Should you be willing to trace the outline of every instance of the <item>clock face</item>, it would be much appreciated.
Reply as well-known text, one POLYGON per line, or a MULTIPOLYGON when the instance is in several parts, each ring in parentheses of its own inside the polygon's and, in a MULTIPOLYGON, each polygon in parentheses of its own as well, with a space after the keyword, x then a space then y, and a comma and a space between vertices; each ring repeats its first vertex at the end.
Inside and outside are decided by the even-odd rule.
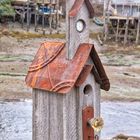
POLYGON ((76 29, 78 32, 82 32, 84 30, 85 26, 85 22, 82 20, 78 20, 76 23, 76 29))

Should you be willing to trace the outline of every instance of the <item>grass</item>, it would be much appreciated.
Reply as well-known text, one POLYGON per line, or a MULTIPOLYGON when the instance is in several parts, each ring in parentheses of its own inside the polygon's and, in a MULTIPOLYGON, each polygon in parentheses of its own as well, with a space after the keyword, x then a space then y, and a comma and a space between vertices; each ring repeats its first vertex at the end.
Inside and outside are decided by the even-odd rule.
POLYGON ((10 34, 10 36, 11 36, 18 39, 25 39, 40 38, 55 38, 64 39, 65 38, 65 34, 56 34, 58 33, 54 34, 48 34, 42 35, 44 34, 39 34, 27 32, 23 33, 25 32, 12 31, 10 34))
MULTIPOLYGON (((58 39, 56 38, 61 39, 65 39, 66 35, 65 33, 61 33, 57 34, 59 33, 51 34, 44 34, 46 35, 41 34, 28 32, 16 31, 2 30, 0 28, 0 37, 4 36, 2 35, 9 36, 19 39, 26 39, 41 38, 45 38, 58 39)), ((92 33, 94 32, 90 33, 89 37, 92 39, 96 39, 95 38, 97 39, 97 36, 103 34, 101 33, 92 33)))
POLYGON ((102 33, 100 32, 94 32, 96 33, 92 32, 91 32, 89 36, 91 39, 97 39, 98 35, 101 36, 102 36, 102 33))

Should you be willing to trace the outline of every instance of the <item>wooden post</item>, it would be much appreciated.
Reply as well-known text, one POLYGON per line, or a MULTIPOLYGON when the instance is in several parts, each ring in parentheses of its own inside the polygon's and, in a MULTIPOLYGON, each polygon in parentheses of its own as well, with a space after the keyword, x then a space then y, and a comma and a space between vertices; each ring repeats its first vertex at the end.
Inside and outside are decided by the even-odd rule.
POLYGON ((59 32, 60 20, 59 7, 59 0, 56 0, 56 28, 58 34, 59 32))
POLYGON ((44 0, 42 0, 42 5, 43 9, 42 16, 42 29, 44 35, 45 33, 45 17, 44 12, 45 4, 44 0))
POLYGON ((128 36, 128 32, 129 24, 129 16, 127 16, 126 24, 124 37, 124 45, 126 45, 128 36))
POLYGON ((52 8, 54 8, 52 4, 52 0, 50 0, 50 10, 51 8, 49 18, 49 24, 50 34, 52 34, 52 27, 53 15, 52 16, 53 12, 52 14, 52 8))
POLYGON ((27 3, 27 31, 29 31, 30 25, 30 19, 31 21, 30 17, 31 19, 30 13, 31 15, 30 11, 31 13, 30 6, 30 0, 28 0, 27 3))
POLYGON ((35 26, 35 31, 37 31, 37 25, 38 17, 37 19, 38 15, 38 9, 37 0, 35 2, 35 24, 34 22, 35 26))
POLYGON ((137 29, 136 40, 136 44, 140 43, 139 42, 140 32, 140 14, 138 18, 137 29))
POLYGON ((23 29, 24 25, 25 15, 25 6, 23 6, 21 14, 21 26, 23 29))
MULTIPOLYGON (((136 44, 140 43, 139 42, 140 30, 140 15, 139 13, 138 18, 137 29, 136 40, 136 44)), ((140 8, 140 7, 138 4, 138 12, 140 8)))
POLYGON ((117 26, 116 37, 116 43, 118 41, 119 29, 120 24, 120 20, 118 18, 117 22, 117 26))
POLYGON ((109 28, 108 30, 109 16, 108 10, 109 11, 108 9, 110 4, 111 4, 111 1, 109 0, 104 0, 104 41, 108 40, 107 39, 109 28))

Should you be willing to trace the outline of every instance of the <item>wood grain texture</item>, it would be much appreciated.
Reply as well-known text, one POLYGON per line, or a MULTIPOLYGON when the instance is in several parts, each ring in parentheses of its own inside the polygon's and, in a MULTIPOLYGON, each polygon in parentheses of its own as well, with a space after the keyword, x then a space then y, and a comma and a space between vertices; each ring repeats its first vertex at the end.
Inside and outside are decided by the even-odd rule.
MULTIPOLYGON (((34 89, 33 92, 33 140, 83 140, 82 123, 82 109, 86 106, 90 106, 94 107, 96 116, 100 115, 99 109, 100 111, 100 93, 99 86, 95 81, 93 74, 89 74, 86 80, 80 87, 81 88, 76 88, 74 87, 68 94, 64 95, 58 94, 51 92, 40 90, 34 89), (91 85, 92 89, 90 93, 86 95, 84 93, 84 89, 87 84, 91 85)), ((80 43, 89 43, 89 15, 85 2, 77 15, 77 17, 69 19, 68 15, 66 20, 67 24, 67 43, 68 57, 69 59, 73 58, 74 55, 80 43), (86 27, 82 33, 78 33, 76 30, 75 26, 76 22, 78 19, 82 19, 86 22, 86 27)), ((68 0, 66 1, 67 5, 67 15, 73 4, 75 0, 68 0)), ((93 64, 89 59, 89 63, 93 64)))
POLYGON ((66 54, 68 54, 68 58, 71 59, 72 59, 76 51, 79 46, 80 43, 89 43, 89 14, 86 4, 84 3, 81 8, 79 12, 76 17, 72 18, 68 18, 67 21, 68 24, 67 29, 69 31, 67 35, 67 47, 68 49, 67 48, 68 53, 66 54), (79 33, 76 29, 76 22, 80 19, 81 19, 85 21, 86 26, 83 32, 79 33))
POLYGON ((73 89, 73 91, 67 95, 62 95, 34 89, 33 92, 33 140, 79 140, 78 135, 79 133, 77 132, 79 127, 77 124, 79 117, 79 115, 77 115, 79 108, 78 104, 79 99, 76 93, 76 89, 73 89))
MULTIPOLYGON (((63 95, 52 93, 46 91, 34 89, 33 92, 33 140, 55 140, 53 139, 62 140, 81 140, 83 139, 82 126, 82 109, 87 106, 91 106, 93 107, 95 111, 94 113, 95 117, 99 117, 100 115, 100 86, 95 82, 94 77, 91 73, 87 78, 85 82, 79 87, 81 88, 73 88, 71 92, 69 94, 63 95), (86 85, 91 85, 92 89, 89 93, 89 94, 84 95, 84 89, 86 85)), ((96 135, 100 135, 98 132, 96 135)), ((90 59, 88 63, 90 63, 90 59)))
POLYGON ((42 91, 35 89, 33 91, 33 140, 45 140, 43 139, 49 140, 49 135, 48 135, 50 130, 49 125, 49 102, 50 104, 49 99, 49 95, 44 91, 42 91))
POLYGON ((70 44, 70 39, 69 41, 70 37, 70 20, 68 14, 69 16, 69 12, 73 5, 75 0, 67 0, 66 3, 66 32, 67 30, 66 35, 66 39, 67 53, 67 58, 69 58, 69 54, 70 44))

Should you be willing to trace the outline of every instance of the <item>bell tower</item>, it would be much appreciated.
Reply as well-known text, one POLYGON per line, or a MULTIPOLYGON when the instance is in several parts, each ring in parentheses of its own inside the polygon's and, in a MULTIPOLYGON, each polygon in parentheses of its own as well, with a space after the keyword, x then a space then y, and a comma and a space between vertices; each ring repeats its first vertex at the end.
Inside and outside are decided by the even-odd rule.
POLYGON ((68 59, 72 59, 74 55, 75 54, 78 47, 81 43, 89 43, 89 32, 90 26, 89 28, 90 22, 90 17, 91 19, 94 15, 94 11, 91 3, 90 0, 67 0, 66 5, 67 3, 67 20, 66 18, 67 22, 67 53, 68 59))

